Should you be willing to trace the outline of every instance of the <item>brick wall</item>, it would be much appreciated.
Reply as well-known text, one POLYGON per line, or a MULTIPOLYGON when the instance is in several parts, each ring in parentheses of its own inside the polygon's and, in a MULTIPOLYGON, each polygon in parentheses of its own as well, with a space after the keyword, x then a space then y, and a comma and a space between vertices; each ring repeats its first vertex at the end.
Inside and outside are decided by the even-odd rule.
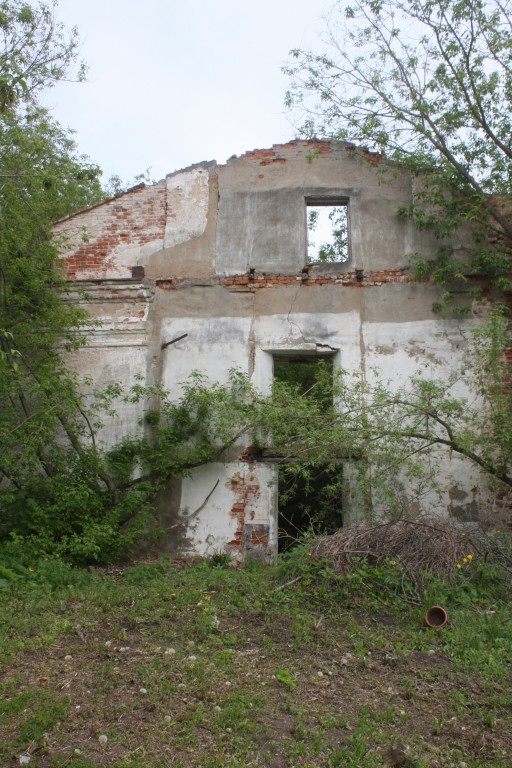
POLYGON ((251 161, 262 166, 285 163, 286 159, 282 154, 292 157, 295 149, 297 156, 304 157, 304 150, 309 151, 316 156, 329 154, 333 149, 342 147, 348 152, 352 153, 356 152, 366 160, 372 167, 378 167, 383 159, 382 155, 346 142, 332 142, 328 140, 294 140, 287 143, 274 145, 267 149, 257 149, 246 152, 239 156, 234 155, 228 160, 228 164, 233 163, 251 161))
POLYGON ((65 265, 65 274, 68 279, 89 279, 111 277, 130 277, 134 260, 145 246, 149 251, 162 248, 166 221, 166 185, 163 181, 151 186, 139 185, 123 195, 57 222, 54 229, 56 237, 62 241, 62 254, 65 265))
MULTIPOLYGON (((330 274, 315 275, 310 273, 309 269, 305 268, 301 273, 294 275, 268 274, 254 274, 230 275, 211 279, 210 284, 215 285, 222 285, 233 291, 248 292, 254 292, 262 288, 270 288, 283 285, 294 285, 298 283, 308 286, 333 284, 356 287, 379 286, 392 283, 411 283, 413 279, 409 271, 398 268, 375 272, 363 272, 359 270, 341 273, 334 271, 330 274)), ((171 290, 182 286, 193 285, 194 281, 186 278, 171 278, 156 280, 156 287, 162 290, 171 290)), ((196 281, 205 286, 205 280, 196 281)))

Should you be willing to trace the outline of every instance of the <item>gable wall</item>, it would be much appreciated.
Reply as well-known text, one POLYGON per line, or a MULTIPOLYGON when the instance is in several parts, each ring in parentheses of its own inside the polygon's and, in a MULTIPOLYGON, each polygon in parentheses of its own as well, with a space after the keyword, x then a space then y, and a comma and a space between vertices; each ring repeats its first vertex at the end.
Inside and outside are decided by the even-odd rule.
MULTIPOLYGON (((103 327, 92 331, 89 352, 81 353, 74 365, 87 372, 87 356, 94 348, 94 377, 126 381, 138 373, 149 383, 160 382, 173 393, 192 371, 200 369, 214 380, 224 381, 231 366, 246 372, 263 392, 270 388, 272 377, 272 353, 330 351, 342 368, 370 371, 375 365, 385 377, 403 381, 427 361, 432 366, 432 376, 444 378, 461 363, 468 328, 453 320, 442 320, 430 310, 439 293, 433 285, 413 282, 407 256, 413 251, 433 252, 434 243, 396 216, 397 208, 411 200, 411 178, 366 152, 327 142, 293 142, 230 159, 223 167, 209 161, 171 175, 154 186, 143 187, 56 224, 56 234, 68 237, 68 249, 63 251, 68 277, 83 283, 93 295, 92 314, 105 320, 103 327), (306 265, 306 197, 345 196, 349 199, 351 258, 346 264, 306 265)), ((163 527, 173 526, 173 535, 163 540, 163 548, 172 553, 211 553, 225 548, 239 556, 258 551, 268 558, 276 549, 276 488, 274 467, 251 461, 242 447, 232 462, 202 468, 161 496, 158 507, 163 527), (186 521, 216 486, 200 513, 186 521)), ((447 486, 446 508, 461 516, 477 516, 480 503, 477 479, 450 459, 446 466, 447 486)), ((124 412, 115 436, 138 429, 136 412, 124 412)), ((424 501, 426 507, 438 505, 433 497, 424 501)), ((347 508, 347 521, 356 512, 347 508)))

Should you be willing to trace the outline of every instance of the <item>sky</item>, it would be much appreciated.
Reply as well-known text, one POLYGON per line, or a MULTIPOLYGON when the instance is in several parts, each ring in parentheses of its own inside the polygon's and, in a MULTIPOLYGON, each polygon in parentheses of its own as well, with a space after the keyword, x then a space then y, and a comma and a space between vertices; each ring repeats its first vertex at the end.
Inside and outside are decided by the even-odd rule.
POLYGON ((330 10, 334 0, 185 0, 59 0, 55 15, 69 27, 77 25, 82 43, 80 55, 89 65, 87 83, 61 83, 47 93, 44 101, 60 124, 75 130, 78 147, 103 169, 105 180, 116 173, 127 183, 150 168, 150 177, 157 180, 174 171, 205 160, 224 162, 232 155, 286 141, 298 135, 283 102, 289 79, 280 71, 293 47, 319 47, 324 15, 330 10))

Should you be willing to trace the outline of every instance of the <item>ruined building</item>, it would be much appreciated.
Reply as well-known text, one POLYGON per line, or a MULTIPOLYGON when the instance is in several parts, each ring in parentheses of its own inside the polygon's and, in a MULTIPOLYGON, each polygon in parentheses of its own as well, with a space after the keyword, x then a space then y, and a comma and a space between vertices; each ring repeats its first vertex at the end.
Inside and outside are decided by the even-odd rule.
MULTIPOLYGON (((269 392, 276 362, 310 360, 320 355, 347 370, 378 367, 384 378, 407 377, 427 360, 441 379, 459 365, 464 345, 460 321, 442 319, 431 312, 437 288, 413 281, 407 255, 419 251, 432 254, 435 244, 406 221, 397 218, 397 208, 410 202, 413 181, 407 172, 387 167, 380 157, 341 143, 296 141, 230 158, 225 165, 207 161, 171 174, 152 186, 143 185, 56 223, 56 235, 64 238, 63 258, 68 278, 80 284, 90 294, 89 311, 103 322, 91 331, 88 346, 77 353, 73 364, 100 384, 110 381, 133 382, 138 374, 147 383, 158 381, 171 392, 195 370, 203 370, 212 380, 225 381, 229 368, 236 367, 247 373, 262 392, 269 392), (323 262, 308 251, 308 230, 325 209, 344 234, 323 262)), ((241 451, 235 460, 195 469, 192 476, 174 484, 160 499, 158 512, 163 528, 172 526, 172 535, 162 540, 164 552, 210 554, 224 549, 240 556, 250 553, 270 557, 276 550, 278 518, 276 468, 272 462, 254 462, 241 451), (178 524, 202 504, 218 479, 218 485, 198 514, 189 521, 178 524)), ((478 505, 477 484, 468 467, 453 456, 445 464, 450 489, 442 506, 457 517, 472 518, 478 505)), ((138 412, 123 404, 106 432, 111 443, 138 428, 138 412)), ((356 511, 346 501, 344 520, 352 520, 356 511)))

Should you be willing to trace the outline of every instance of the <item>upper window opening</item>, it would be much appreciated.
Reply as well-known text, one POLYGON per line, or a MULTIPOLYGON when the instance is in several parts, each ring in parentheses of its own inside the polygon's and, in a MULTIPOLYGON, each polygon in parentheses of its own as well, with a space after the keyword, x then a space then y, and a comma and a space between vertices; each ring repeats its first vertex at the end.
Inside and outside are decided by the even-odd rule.
POLYGON ((348 204, 346 200, 332 199, 319 199, 306 199, 307 219, 307 263, 346 262, 349 258, 348 204))

